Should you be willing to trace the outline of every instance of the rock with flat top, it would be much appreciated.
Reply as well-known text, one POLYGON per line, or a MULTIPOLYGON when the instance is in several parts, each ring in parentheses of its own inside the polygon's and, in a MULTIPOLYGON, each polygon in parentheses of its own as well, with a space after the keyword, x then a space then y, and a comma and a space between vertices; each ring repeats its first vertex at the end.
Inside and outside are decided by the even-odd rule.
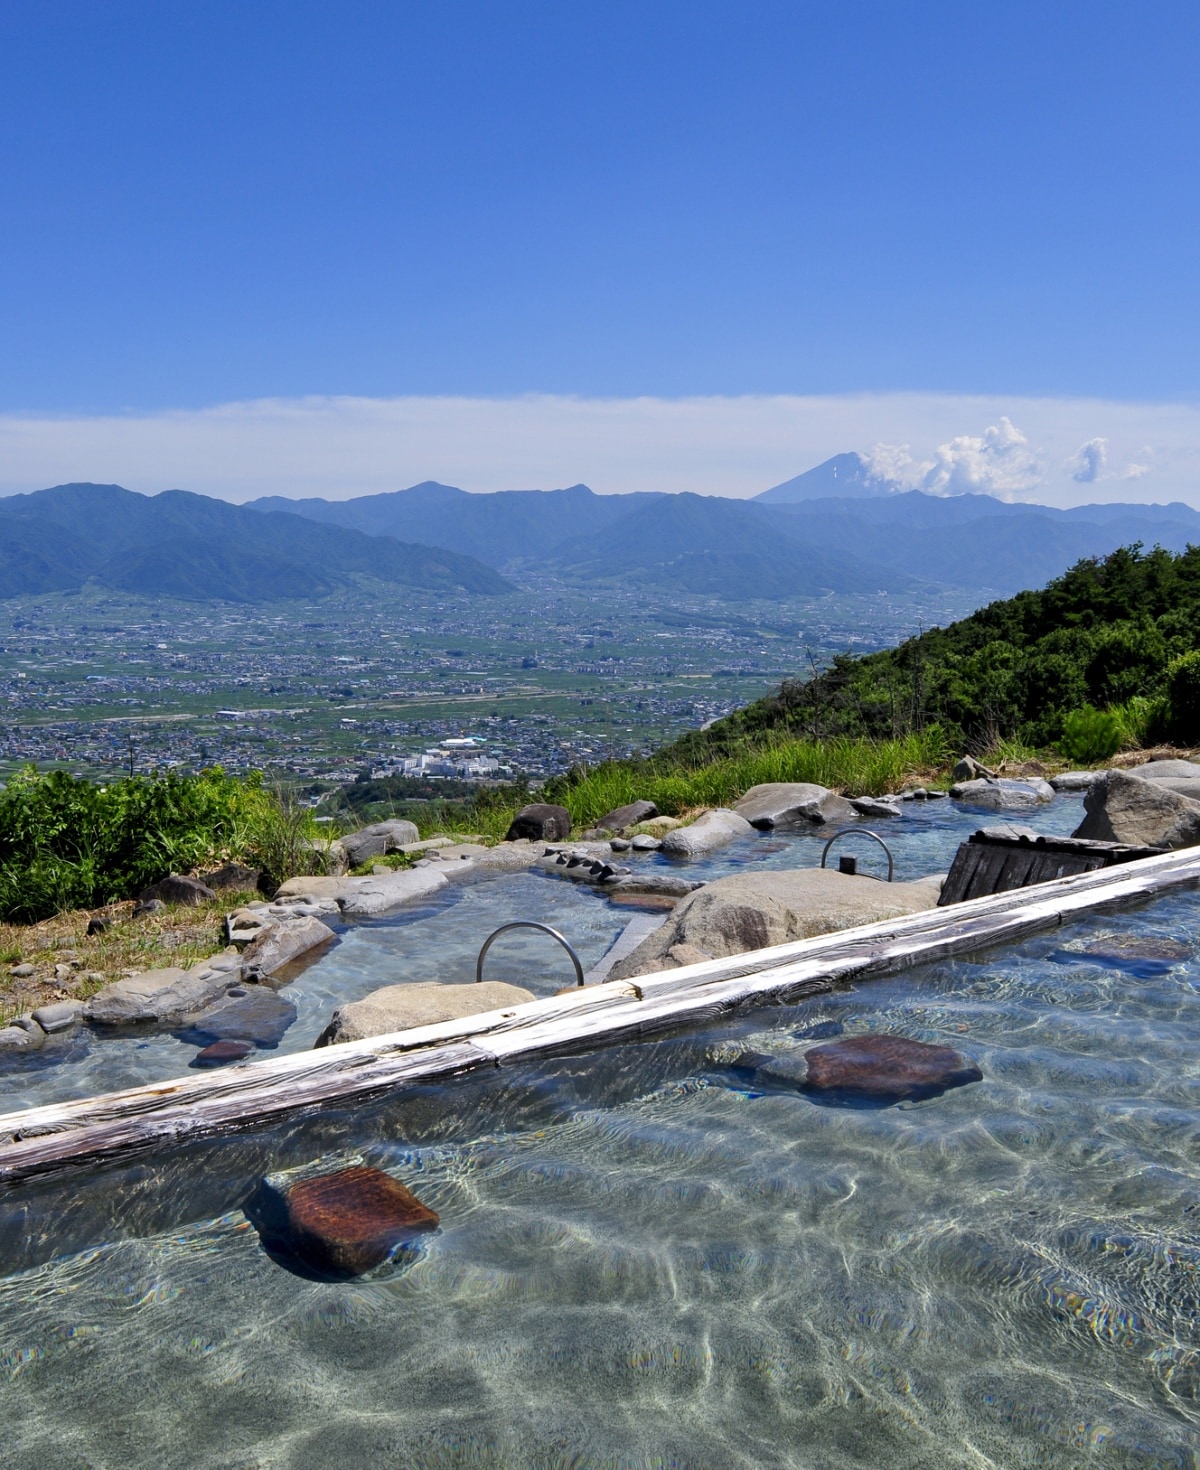
POLYGON ((679 903, 666 923, 612 969, 610 979, 621 979, 676 967, 671 951, 678 945, 689 945, 719 959, 936 907, 941 889, 940 876, 907 883, 887 883, 864 876, 843 874, 831 869, 809 868, 730 876, 707 884, 679 903))
POLYGON ((1200 843, 1200 802, 1167 789, 1162 782, 1148 780, 1115 768, 1090 787, 1084 798, 1085 819, 1072 835, 1081 838, 1177 849, 1200 843))
POLYGON ((351 1278, 382 1264, 397 1247, 417 1236, 438 1229, 439 1216, 403 1184, 382 1171, 361 1163, 327 1174, 297 1180, 281 1187, 276 1180, 268 1179, 260 1189, 259 1202, 249 1208, 271 1254, 289 1253, 317 1272, 339 1278, 351 1278))
POLYGON ((144 972, 109 984, 96 993, 83 1007, 83 1019, 93 1025, 103 1027, 177 1024, 186 1017, 206 1010, 241 977, 236 960, 218 955, 214 961, 203 962, 190 969, 168 967, 144 972))
POLYGON ((335 932, 315 917, 303 917, 270 924, 242 950, 241 961, 245 976, 254 979, 269 977, 306 955, 316 959, 316 952, 336 939, 335 932))
POLYGON ((1049 777, 1049 784, 1057 793, 1072 793, 1085 791, 1106 773, 1102 771, 1068 771, 1049 777))
POLYGON ((644 800, 638 800, 608 812, 597 821, 596 827, 614 832, 619 832, 628 827, 642 823, 658 815, 658 809, 655 803, 644 800))
POLYGON ((753 829, 747 820, 734 811, 722 808, 707 811, 690 825, 673 829, 662 837, 661 851, 676 857, 695 857, 720 847, 738 838, 750 835, 753 829))
POLYGON ((572 824, 569 812, 563 807, 545 803, 534 803, 524 807, 515 815, 504 840, 510 842, 520 839, 555 842, 566 840, 570 833, 572 824))
POLYGON ((857 814, 851 802, 822 786, 812 783, 766 783, 752 787, 735 805, 734 810, 756 828, 767 830, 780 826, 851 821, 857 814))
POLYGON ((1039 778, 1022 779, 996 778, 982 778, 957 783, 951 788, 950 795, 955 799, 972 805, 1001 810, 1031 810, 1054 799, 1055 792, 1052 786, 1039 778))
POLYGON ((339 1007, 315 1044, 320 1046, 358 1040, 499 1010, 508 1010, 534 999, 533 993, 520 987, 494 981, 481 983, 446 985, 435 983, 397 984, 380 988, 362 999, 339 1007))
POLYGON ((448 879, 438 868, 402 870, 368 877, 342 879, 342 891, 336 896, 342 913, 348 917, 371 917, 391 912, 407 904, 430 896, 446 886, 448 879))
POLYGON ((420 835, 415 824, 408 820, 395 819, 369 825, 338 839, 352 867, 356 867, 375 858, 384 856, 418 840, 420 835))
POLYGON ((1127 773, 1142 779, 1160 781, 1191 780, 1200 780, 1200 764, 1180 759, 1159 759, 1146 762, 1141 765, 1127 768, 1127 773))

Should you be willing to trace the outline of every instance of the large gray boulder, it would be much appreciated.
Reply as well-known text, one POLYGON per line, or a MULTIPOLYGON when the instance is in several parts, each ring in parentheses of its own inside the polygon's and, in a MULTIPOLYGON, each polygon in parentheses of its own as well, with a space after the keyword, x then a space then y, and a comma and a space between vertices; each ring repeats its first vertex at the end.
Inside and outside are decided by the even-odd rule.
POLYGON ((627 827, 636 825, 658 816, 658 808, 652 801, 639 800, 608 812, 595 823, 596 827, 617 833, 627 827))
POLYGON ((82 1013, 83 1019, 96 1026, 174 1025, 187 1017, 206 1010, 233 985, 237 985, 241 976, 241 961, 235 956, 218 955, 189 969, 170 967, 144 972, 106 985, 89 1000, 82 1013))
POLYGON ((720 847, 737 838, 749 835, 754 830, 747 820, 732 810, 720 808, 708 811, 690 825, 673 829, 664 835, 660 851, 679 857, 695 857, 720 847))
POLYGON ((1200 843, 1200 802, 1167 789, 1163 782, 1143 779, 1126 771, 1114 769, 1090 787, 1084 798, 1085 818, 1073 835, 1081 838, 1169 848, 1188 847, 1200 843))
POLYGON ((415 824, 407 820, 393 819, 368 826, 339 839, 351 866, 356 867, 374 858, 383 856, 419 839, 419 833, 415 824))
POLYGON ((954 784, 950 792, 951 797, 969 804, 999 810, 1031 810, 1054 799, 1054 789, 1049 783, 1038 778, 1021 779, 995 778, 983 778, 954 784))
POLYGON ((536 803, 525 806, 516 814, 504 839, 509 842, 524 839, 532 841, 563 841, 569 836, 572 826, 570 813, 561 806, 544 803, 536 803))
POLYGON ((206 884, 195 878, 176 874, 172 874, 145 889, 138 896, 137 903, 146 904, 157 900, 165 904, 196 906, 217 900, 217 893, 206 884))
POLYGON ((846 875, 830 869, 808 868, 727 877, 708 884, 680 902, 665 924, 611 969, 609 979, 621 979, 675 967, 681 956, 672 953, 683 946, 712 958, 722 958, 937 907, 942 879, 936 876, 907 883, 886 883, 862 876, 846 875))
POLYGON ((795 825, 805 822, 827 823, 852 821, 858 814, 851 802, 820 785, 811 783, 767 783, 751 787, 735 805, 734 810, 756 828, 765 830, 784 825, 795 825))
POLYGON ((1145 780, 1165 781, 1188 780, 1200 780, 1200 764, 1180 759, 1157 759, 1127 769, 1127 773, 1145 780))
POLYGON ((382 987, 360 1000, 338 1007, 332 1019, 315 1044, 320 1046, 358 1040, 498 1010, 506 1010, 535 999, 531 991, 502 982, 484 982, 471 984, 409 983, 382 987))

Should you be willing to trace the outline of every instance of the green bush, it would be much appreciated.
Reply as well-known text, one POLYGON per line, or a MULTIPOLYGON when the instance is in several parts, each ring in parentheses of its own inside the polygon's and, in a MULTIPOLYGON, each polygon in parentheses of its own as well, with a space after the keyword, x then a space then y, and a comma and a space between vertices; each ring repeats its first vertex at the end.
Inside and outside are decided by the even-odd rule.
POLYGON ((1119 720, 1112 712, 1099 710, 1092 706, 1086 705, 1067 714, 1062 721, 1062 732, 1058 741, 1059 750, 1070 761, 1088 765, 1112 757, 1121 746, 1122 730, 1119 720))
POLYGON ((1167 695, 1169 703, 1169 723, 1172 736, 1190 746, 1200 741, 1200 651, 1193 650, 1172 660, 1168 667, 1167 680, 1167 695))
POLYGON ((193 776, 135 777, 100 786, 62 772, 40 773, 32 767, 14 777, 0 793, 0 919, 29 923, 71 908, 92 908, 130 897, 172 872, 185 872, 235 859, 268 869, 273 877, 291 876, 283 868, 312 859, 304 840, 311 816, 289 810, 255 778, 236 779, 215 768, 193 776))

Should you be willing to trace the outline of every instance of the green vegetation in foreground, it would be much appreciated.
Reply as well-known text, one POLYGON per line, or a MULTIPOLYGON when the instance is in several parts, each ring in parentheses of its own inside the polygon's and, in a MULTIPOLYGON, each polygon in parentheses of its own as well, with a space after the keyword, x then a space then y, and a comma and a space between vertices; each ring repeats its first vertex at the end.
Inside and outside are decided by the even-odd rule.
POLYGON ((1177 554, 1135 546, 1081 562, 1040 591, 1026 591, 889 649, 862 657, 838 656, 827 670, 805 683, 786 681, 777 691, 701 731, 689 733, 659 756, 659 764, 698 767, 779 738, 802 737, 815 741, 843 738, 894 739, 938 725, 952 746, 981 753, 1008 737, 1038 748, 1066 739, 1079 752, 1103 749, 1112 740, 1082 740, 1078 719, 1067 730, 1070 717, 1088 708, 1112 717, 1120 746, 1133 747, 1168 738, 1190 746, 1200 738, 1200 547, 1177 554))
POLYGON ((91 909, 128 898, 172 872, 190 872, 234 860, 253 866, 275 881, 320 866, 319 855, 308 844, 316 829, 309 814, 266 788, 258 776, 239 780, 215 769, 193 776, 171 774, 156 778, 126 778, 103 786, 59 772, 41 774, 32 768, 14 778, 0 794, 0 920, 30 923, 70 909, 91 909))

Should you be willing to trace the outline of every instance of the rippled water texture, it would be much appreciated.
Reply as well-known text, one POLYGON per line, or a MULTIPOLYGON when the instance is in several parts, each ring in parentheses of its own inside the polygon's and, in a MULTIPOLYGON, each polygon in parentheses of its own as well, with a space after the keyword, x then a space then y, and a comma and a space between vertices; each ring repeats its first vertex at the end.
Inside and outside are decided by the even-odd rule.
POLYGON ((666 1041, 624 1047, 319 1116, 0 1197, 0 1407, 6 1470, 55 1467, 606 1466, 773 1467, 1200 1466, 1200 1109, 1200 962, 1193 957, 1141 979, 1081 951, 1107 933, 1197 939, 1200 898, 1190 892, 999 950, 666 1041), (303 1280, 270 1262, 238 1207, 260 1172, 359 1153, 403 1179, 443 1217, 413 1262, 343 1286, 303 1280), (746 1049, 782 1057, 811 1045, 799 1032, 885 1032, 958 1047, 981 1066, 985 1080, 931 1100, 881 1109, 817 1106, 796 1091, 749 1092, 723 1064, 746 1049))

